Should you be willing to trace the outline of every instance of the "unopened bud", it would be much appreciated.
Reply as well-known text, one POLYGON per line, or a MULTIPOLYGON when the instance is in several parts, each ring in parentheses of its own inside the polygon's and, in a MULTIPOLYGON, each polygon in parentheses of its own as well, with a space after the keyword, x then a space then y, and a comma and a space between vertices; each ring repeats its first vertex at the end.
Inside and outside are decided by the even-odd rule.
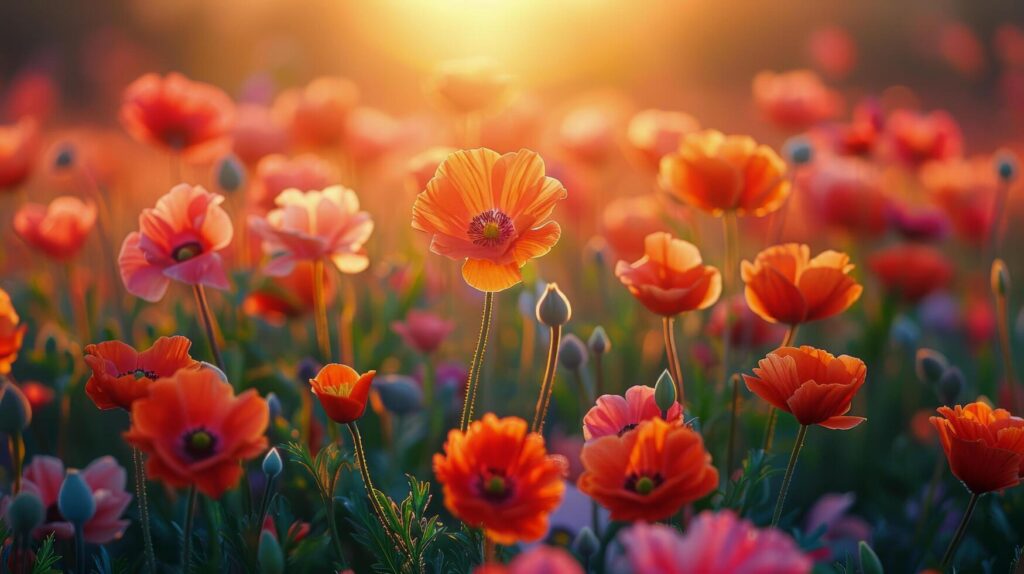
POLYGON ((24 393, 15 385, 9 382, 0 385, 0 431, 9 434, 18 434, 28 427, 32 419, 32 410, 31 405, 24 393))
POLYGON ((962 371, 956 367, 950 367, 942 376, 939 380, 937 386, 937 391, 941 402, 945 405, 951 405, 955 404, 960 393, 964 386, 965 381, 962 371))
POLYGON ((30 492, 21 492, 12 499, 7 509, 6 516, 7 523, 14 533, 25 536, 29 534, 44 521, 45 509, 42 502, 38 496, 30 492))
POLYGON ((565 368, 571 371, 575 371, 581 368, 586 362, 588 358, 587 349, 581 340, 572 333, 563 337, 560 345, 558 359, 560 364, 565 368))
POLYGON ((270 419, 274 420, 281 416, 282 416, 282 406, 279 398, 275 393, 271 392, 267 394, 266 399, 269 411, 270 419))
POLYGON ((271 448, 265 457, 262 463, 262 471, 267 477, 272 479, 277 477, 283 471, 283 461, 277 448, 271 448))
POLYGON ((584 526, 579 532, 572 544, 572 550, 581 557, 586 559, 596 554, 600 548, 600 542, 591 528, 584 526))
POLYGON ((995 161, 996 172, 1001 181, 1006 182, 1010 182, 1015 179, 1018 169, 1018 163, 1017 158, 1014 153, 1008 150, 1001 150, 996 154, 995 161))
POLYGON ((996 295, 1001 297, 1005 297, 1009 291, 1010 287, 1010 277, 1008 269, 1002 259, 996 258, 993 262, 991 267, 990 278, 992 292, 996 295))
POLYGON ((570 320, 572 313, 570 302, 564 294, 558 287, 557 283, 549 283, 537 304, 536 309, 536 316, 539 322, 547 326, 552 327, 565 325, 570 320))
POLYGON ((76 470, 69 470, 66 475, 58 493, 58 507, 61 514, 65 519, 79 528, 95 515, 96 507, 92 491, 80 473, 76 470))
POLYGON ((260 537, 257 552, 257 557, 259 565, 259 572, 262 574, 280 574, 284 572, 285 566, 284 556, 280 545, 275 536, 270 531, 262 531, 260 537))
POLYGON ((801 165, 809 163, 813 158, 813 147, 810 141, 806 137, 800 136, 795 136, 788 139, 783 146, 783 154, 793 165, 801 165))
POLYGON ((378 376, 373 381, 372 386, 378 393, 384 408, 390 412, 399 415, 412 414, 422 409, 424 400, 422 388, 412 378, 403 375, 391 374, 378 376))
POLYGON ((949 364, 946 358, 940 352, 926 348, 921 348, 916 352, 915 369, 916 374, 920 382, 927 384, 936 384, 949 368, 949 364))
POLYGON ((588 347, 595 355, 601 355, 610 351, 611 347, 611 342, 602 326, 595 327, 588 340, 588 347))
POLYGON ((238 190, 243 185, 245 178, 245 168, 235 155, 228 155, 219 162, 216 171, 216 179, 219 187, 227 192, 233 192, 238 190))
POLYGON ((668 370, 664 370, 656 382, 654 395, 656 404, 663 413, 667 413, 672 406, 676 404, 677 397, 675 383, 668 370))

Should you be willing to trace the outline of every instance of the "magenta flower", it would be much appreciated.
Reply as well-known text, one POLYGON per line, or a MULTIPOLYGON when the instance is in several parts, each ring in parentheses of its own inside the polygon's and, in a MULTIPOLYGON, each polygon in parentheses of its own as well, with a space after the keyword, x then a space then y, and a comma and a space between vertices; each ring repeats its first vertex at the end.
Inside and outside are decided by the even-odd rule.
POLYGON ((392 330, 400 336, 406 345, 424 354, 430 354, 437 350, 444 340, 454 329, 454 323, 428 311, 412 310, 408 312, 404 322, 395 321, 391 323, 392 330))
POLYGON ((159 199, 155 207, 144 209, 139 218, 139 231, 130 233, 123 242, 118 261, 121 277, 128 292, 150 302, 156 302, 163 298, 172 279, 190 285, 205 285, 224 290, 230 289, 219 251, 228 247, 233 235, 231 218, 220 206, 224 199, 221 195, 210 193, 200 186, 179 184, 159 199))
MULTIPOLYGON (((126 472, 111 456, 104 456, 93 461, 80 474, 92 491, 96 507, 94 516, 85 522, 83 530, 85 541, 91 544, 105 544, 119 538, 131 521, 121 518, 133 498, 126 490, 126 472)), ((37 528, 34 534, 39 539, 52 532, 58 538, 73 538, 74 526, 63 519, 57 506, 58 493, 65 476, 65 467, 61 460, 52 456, 36 455, 23 471, 23 491, 37 495, 47 510, 45 522, 37 528)))
POLYGON ((855 501, 855 495, 851 493, 830 493, 821 496, 810 509, 805 520, 805 533, 813 533, 824 526, 825 530, 821 538, 826 545, 812 554, 819 561, 829 560, 833 555, 838 559, 856 552, 858 541, 871 539, 871 526, 863 519, 847 513, 855 501))
POLYGON ((715 513, 706 510, 694 519, 684 535, 669 526, 638 523, 621 534, 631 571, 637 574, 805 574, 811 571, 814 562, 802 553, 793 540, 784 532, 774 529, 757 529, 748 521, 740 519, 730 511, 715 513))
MULTIPOLYGON (((661 410, 656 406, 653 387, 638 385, 628 389, 624 397, 617 395, 604 395, 598 398, 594 407, 590 409, 583 419, 583 434, 587 441, 607 435, 621 435, 637 426, 645 420, 661 417, 661 410)), ((669 408, 667 422, 674 422, 680 419, 681 409, 678 403, 669 408)))

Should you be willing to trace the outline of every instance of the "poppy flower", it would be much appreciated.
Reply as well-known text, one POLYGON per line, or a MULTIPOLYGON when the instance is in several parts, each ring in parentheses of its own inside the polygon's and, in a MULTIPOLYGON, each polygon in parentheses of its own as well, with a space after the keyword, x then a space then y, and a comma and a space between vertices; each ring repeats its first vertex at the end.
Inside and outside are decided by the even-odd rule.
POLYGON ((783 531, 772 528, 758 529, 749 521, 740 518, 730 510, 715 513, 705 511, 696 516, 682 533, 669 526, 658 524, 636 523, 620 535, 631 571, 637 574, 721 574, 744 573, 808 574, 814 566, 813 560, 804 554, 792 538, 783 531))
POLYGON ((35 412, 51 404, 56 394, 53 388, 36 381, 30 381, 19 385, 21 391, 28 401, 33 412, 35 412))
POLYGON ((97 211, 95 204, 90 201, 83 201, 73 196, 62 196, 54 199, 47 205, 26 202, 15 214, 13 224, 18 235, 30 245, 56 260, 67 260, 73 257, 79 252, 96 221, 97 211))
POLYGON ((886 129, 891 153, 898 159, 915 167, 929 160, 946 160, 958 157, 962 154, 962 136, 959 126, 949 114, 943 111, 934 111, 928 114, 906 110, 896 110, 887 118, 886 129))
POLYGON ((842 109, 843 103, 840 95, 827 87, 818 75, 808 69, 779 73, 767 71, 758 73, 753 80, 753 95, 755 104, 763 115, 777 127, 797 132, 801 131, 824 120, 835 117, 842 109))
POLYGON ((257 165, 251 191, 251 199, 254 205, 268 211, 275 208, 277 197, 287 189, 296 189, 302 192, 325 189, 339 182, 339 176, 336 169, 329 163, 314 154, 304 154, 291 158, 274 154, 262 158, 257 165))
POLYGON ((7 292, 0 288, 0 375, 6 375, 10 373, 12 365, 15 361, 21 348, 27 326, 20 323, 20 318, 13 305, 7 292))
POLYGON ((224 200, 223 196, 209 192, 200 186, 179 184, 159 199, 155 207, 144 209, 139 218, 139 231, 130 233, 123 242, 118 261, 121 277, 128 292, 152 303, 162 299, 172 279, 190 285, 205 285, 227 291, 229 284, 219 252, 227 247, 233 235, 231 218, 220 205, 224 200))
POLYGON ((361 374, 345 365, 331 363, 322 368, 316 376, 310 380, 313 394, 317 397, 328 417, 341 424, 351 423, 361 418, 365 410, 371 387, 376 371, 371 371, 361 374))
POLYGON ((807 49, 812 60, 816 66, 828 75, 837 78, 845 77, 857 63, 857 46, 852 36, 845 28, 835 25, 824 25, 815 29, 808 38, 807 49))
POLYGON ((290 128, 293 140, 298 144, 309 147, 328 147, 340 144, 344 140, 349 115, 358 103, 360 96, 357 86, 347 79, 338 77, 318 77, 302 88, 288 90, 281 94, 274 103, 274 113, 281 117, 290 128))
POLYGON ((536 152, 527 150, 501 155, 488 148, 456 151, 444 160, 424 191, 419 194, 413 207, 412 228, 433 234, 431 251, 456 260, 465 260, 462 269, 463 278, 470 286, 485 292, 502 291, 520 282, 522 277, 520 269, 531 259, 543 256, 557 243, 562 231, 556 222, 547 220, 558 201, 568 196, 559 180, 545 176, 544 162, 536 152))
POLYGON ((742 261, 741 276, 746 285, 745 296, 750 309, 767 321, 794 325, 830 317, 847 309, 860 297, 863 289, 849 273, 854 269, 847 254, 829 250, 811 258, 808 245, 790 243, 767 248, 759 253, 753 263, 742 261))
POLYGON ((706 130, 686 135, 677 151, 662 158, 659 171, 661 185, 676 199, 716 216, 731 210, 742 216, 748 214, 760 217, 779 209, 789 195, 791 186, 786 176, 786 164, 771 148, 759 144, 748 136, 726 135, 714 130, 706 130))
POLYGON ((405 321, 401 322, 396 321, 391 324, 392 330, 402 338, 406 345, 424 354, 429 354, 434 352, 455 327, 454 323, 430 312, 418 310, 411 310, 407 315, 405 321))
POLYGON ((8 125, 0 125, 0 190, 13 190, 26 181, 30 175, 39 150, 40 143, 39 129, 35 120, 30 118, 23 118, 16 123, 8 125))
POLYGON ((829 493, 821 496, 809 510, 804 521, 804 532, 822 531, 821 539, 826 545, 810 554, 818 561, 828 561, 833 556, 840 558, 854 553, 860 541, 870 541, 872 533, 871 525, 867 521, 848 512, 857 499, 853 493, 829 493))
POLYGON ((982 494, 1017 486, 1024 477, 1024 419, 1011 415, 1006 409, 994 409, 985 403, 978 401, 965 406, 957 405, 952 408, 944 406, 938 408, 939 417, 933 416, 929 420, 937 430, 952 473, 974 494, 982 494))
POLYGON ((425 189, 436 173, 439 166, 451 153, 456 152, 455 148, 443 146, 433 146, 419 153, 409 159, 406 165, 406 178, 408 182, 407 186, 416 194, 425 189))
POLYGON ((688 242, 674 238, 667 232, 657 232, 647 236, 645 240, 645 256, 631 264, 619 260, 615 270, 616 275, 635 298, 651 311, 659 315, 670 317, 686 311, 707 308, 716 302, 721 292, 721 275, 716 268, 702 264, 701 256, 696 246, 688 242))
POLYGON ((885 248, 875 253, 870 257, 868 265, 888 292, 894 293, 911 302, 916 302, 928 295, 945 287, 952 280, 953 268, 947 258, 937 248, 919 244, 901 244, 885 248))
POLYGON ((503 103, 509 92, 511 78, 500 70, 494 62, 481 58, 470 58, 446 62, 438 68, 426 89, 442 107, 455 113, 464 114, 479 113, 496 107, 503 103))
POLYGON ((627 127, 626 138, 630 148, 640 164, 646 170, 657 173, 661 158, 677 150, 683 137, 699 130, 699 122, 692 116, 683 112, 648 109, 638 113, 631 118, 627 127))
POLYGON ((520 553, 506 565, 496 564, 486 564, 474 570, 474 574, 584 574, 584 570, 576 558, 565 549, 544 545, 538 545, 520 553))
POLYGON ((490 539, 499 544, 513 544, 520 541, 531 542, 540 539, 548 529, 549 514, 560 504, 564 491, 564 462, 547 454, 541 434, 529 433, 526 421, 516 417, 499 418, 489 412, 479 420, 472 422, 467 431, 451 430, 444 446, 444 454, 435 454, 433 460, 435 476, 443 484, 444 504, 450 512, 468 525, 483 528, 490 539))
POLYGON ((163 148, 191 159, 202 160, 211 158, 227 150, 234 118, 234 104, 222 90, 209 84, 193 81, 178 73, 171 73, 164 77, 151 73, 138 78, 125 89, 120 111, 121 122, 130 135, 138 141, 163 148))
POLYGON ((264 218, 252 216, 249 221, 251 229, 262 238, 264 251, 272 257, 263 270, 272 277, 290 274, 298 261, 316 261, 328 259, 343 273, 357 273, 367 269, 369 262, 364 246, 375 226, 368 212, 359 210, 359 200, 354 191, 340 186, 333 186, 320 191, 301 192, 293 188, 282 192, 275 201, 277 207, 264 218))
MULTIPOLYGON (((586 441, 610 435, 620 436, 634 429, 642 422, 654 418, 662 418, 662 413, 654 398, 654 388, 643 385, 629 387, 624 396, 614 395, 603 395, 597 399, 595 406, 588 411, 583 420, 583 434, 586 441)), ((681 406, 675 402, 667 413, 667 422, 678 423, 681 417, 681 406)))
POLYGON ((768 345, 776 345, 785 335, 784 328, 778 324, 769 322, 750 309, 742 295, 737 294, 714 308, 706 327, 707 333, 712 339, 720 340, 727 329, 730 346, 734 348, 754 349, 768 345))
POLYGON ((399 143, 402 127, 399 121, 383 111, 369 107, 357 107, 350 113, 346 124, 345 139, 345 148, 352 160, 362 163, 369 163, 377 160, 390 151, 399 143))
POLYGON ((817 425, 836 430, 848 430, 867 420, 862 417, 846 416, 854 396, 864 383, 866 376, 866 365, 859 359, 846 355, 836 357, 826 351, 807 346, 798 347, 783 347, 775 350, 759 361, 758 367, 753 369, 753 376, 744 374, 743 378, 748 389, 777 408, 793 415, 801 425, 817 425))
POLYGON ((238 107, 232 132, 232 151, 241 161, 250 166, 255 165, 266 156, 285 152, 289 145, 289 135, 287 129, 268 107, 252 104, 243 104, 238 107))
MULTIPOLYGON (((130 522, 122 517, 133 497, 126 490, 126 471, 110 456, 104 456, 91 462, 80 474, 92 493, 96 508, 92 517, 83 524, 82 531, 86 542, 92 544, 106 544, 120 538, 130 522)), ((74 526, 62 516, 58 507, 58 495, 66 473, 64 464, 59 458, 36 454, 24 469, 22 487, 23 491, 37 495, 46 510, 46 520, 32 532, 36 538, 43 538, 51 533, 58 539, 71 539, 74 535, 74 526)))
POLYGON ((572 109, 561 121, 558 131, 558 143, 570 158, 582 164, 594 166, 606 163, 612 154, 616 152, 616 135, 615 127, 616 121, 614 110, 605 102, 599 102, 572 109))
MULTIPOLYGON (((247 315, 260 317, 271 325, 281 326, 289 319, 300 317, 314 310, 315 300, 313 273, 313 264, 308 261, 299 261, 290 274, 280 277, 267 277, 248 294, 243 302, 242 308, 247 315)), ((332 301, 336 291, 336 282, 333 274, 326 273, 322 275, 325 301, 332 301)))
POLYGON ((921 168, 919 174, 922 183, 929 192, 937 205, 942 208, 950 219, 957 235, 974 245, 982 245, 989 239, 992 219, 992 207, 999 185, 997 174, 992 168, 992 158, 980 156, 967 159, 957 159, 927 162, 921 168))
POLYGON ((886 233, 890 224, 891 200, 883 186, 882 174, 873 164, 859 157, 824 156, 800 174, 799 187, 806 191, 809 198, 808 206, 812 209, 811 218, 822 221, 830 227, 843 230, 861 237, 876 237, 886 233))
POLYGON ((158 338, 149 349, 139 352, 121 341, 111 341, 87 345, 84 350, 86 363, 93 372, 86 384, 85 392, 99 409, 121 408, 130 411, 133 401, 148 395, 149 387, 156 379, 173 376, 180 369, 196 369, 201 365, 188 354, 192 341, 182 336, 158 338))
POLYGON ((921 206, 912 206, 901 203, 894 203, 891 215, 894 229, 904 238, 916 241, 937 241, 943 239, 947 234, 950 226, 948 217, 941 208, 929 205, 921 206))
POLYGON ((578 482, 578 488, 610 511, 610 520, 625 521, 641 520, 654 521, 674 515, 685 504, 700 499, 714 491, 718 484, 718 472, 711 464, 711 456, 705 449, 701 436, 689 426, 668 423, 658 417, 641 422, 637 428, 620 436, 608 435, 586 442, 581 454, 581 461, 585 469, 578 482))
POLYGON ((666 206, 653 193, 639 196, 613 198, 604 208, 602 216, 603 236, 615 255, 622 260, 633 261, 643 257, 646 237, 651 234, 665 230, 667 227, 663 220, 666 206))
POLYGON ((855 106, 850 121, 845 123, 835 123, 825 127, 824 132, 831 137, 831 146, 836 153, 846 156, 868 156, 874 152, 884 132, 885 118, 880 105, 871 99, 860 103, 855 106))
POLYGON ((266 401, 251 389, 236 396, 231 385, 222 379, 222 374, 212 368, 180 369, 174 375, 160 379, 149 385, 149 395, 133 401, 131 411, 131 429, 124 434, 125 440, 148 455, 146 467, 149 476, 176 489, 194 484, 201 493, 216 499, 236 485, 243 474, 241 462, 261 455, 267 448, 266 430, 269 419, 269 409, 266 401))

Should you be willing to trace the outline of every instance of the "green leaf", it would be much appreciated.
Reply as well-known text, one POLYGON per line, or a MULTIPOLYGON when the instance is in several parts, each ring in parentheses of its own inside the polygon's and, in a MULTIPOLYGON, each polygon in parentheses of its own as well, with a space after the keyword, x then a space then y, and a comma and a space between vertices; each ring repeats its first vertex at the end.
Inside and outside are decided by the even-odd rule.
POLYGON ((61 560, 61 556, 56 554, 54 550, 54 536, 52 533, 45 538, 36 555, 36 559, 32 570, 32 574, 50 574, 60 572, 54 566, 61 560))
POLYGON ((877 555, 866 541, 860 541, 858 547, 862 572, 865 574, 884 574, 884 569, 877 555))

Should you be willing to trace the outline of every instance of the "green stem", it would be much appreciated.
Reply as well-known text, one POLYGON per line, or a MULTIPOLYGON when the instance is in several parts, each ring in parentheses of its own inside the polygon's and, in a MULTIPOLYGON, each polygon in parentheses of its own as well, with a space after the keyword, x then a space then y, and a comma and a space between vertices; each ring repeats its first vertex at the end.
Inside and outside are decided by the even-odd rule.
POLYGON ((981 495, 980 494, 972 493, 970 500, 958 527, 943 556, 940 569, 943 571, 949 566, 966 531, 966 529, 981 495))
POLYGON ((736 439, 738 420, 739 398, 740 397, 739 386, 741 378, 739 374, 734 374, 730 377, 732 386, 731 418, 726 460, 726 465, 727 469, 726 480, 730 480, 732 476, 734 468, 735 445, 736 439))
POLYGON ((329 502, 325 500, 325 504, 329 509, 329 515, 327 519, 328 524, 332 540, 339 560, 344 561, 343 549, 337 527, 335 517, 336 512, 335 508, 336 504, 333 498, 329 502))
POLYGON ((345 423, 352 437, 354 445, 354 451, 358 467, 373 510, 385 531, 390 534, 390 529, 384 513, 376 496, 376 490, 373 485, 370 474, 360 433, 355 422, 345 423))
POLYGON ((326 305, 323 282, 324 280, 324 265, 322 260, 317 260, 313 262, 312 273, 312 277, 314 289, 315 321, 315 327, 317 340, 322 361, 329 364, 332 360, 332 357, 326 305))
POLYGON ((787 493, 792 479, 799 454, 803 446, 808 427, 805 425, 801 425, 796 438, 793 449, 778 497, 773 516, 771 527, 777 526, 781 517, 787 493))
POLYGON ((192 484, 189 488, 186 506, 186 513, 183 532, 182 557, 182 573, 187 574, 190 572, 191 560, 191 546, 192 532, 194 523, 197 494, 196 484, 192 484))
POLYGON ((217 340, 214 325, 214 320, 210 310, 204 287, 200 284, 193 285, 197 307, 200 312, 202 325, 203 325, 217 367, 226 373, 225 366, 217 340))
POLYGON ((84 539, 83 524, 77 523, 79 524, 74 524, 74 538, 76 553, 76 574, 86 574, 86 547, 84 539))
POLYGON ((629 523, 612 521, 608 526, 600 540, 601 542, 599 551, 596 560, 596 571, 601 574, 604 574, 607 560, 606 558, 608 548, 614 538, 621 529, 629 523))
POLYGON ((140 515, 140 525, 143 535, 147 571, 152 574, 156 574, 156 567, 155 556, 150 525, 147 491, 143 455, 137 448, 132 447, 132 459, 135 483, 136 497, 140 515))
POLYGON ((460 420, 460 431, 466 432, 473 417, 473 412, 483 359, 485 353, 493 308, 494 292, 486 292, 484 302, 479 336, 468 375, 464 404, 460 420))
POLYGON ((16 495, 21 491, 24 455, 25 453, 23 437, 20 432, 15 432, 9 438, 9 446, 11 455, 13 475, 12 495, 16 495))
POLYGON ((999 337, 1004 373, 1009 390, 1011 407, 1012 412, 1018 412, 1021 407, 1017 394, 1017 385, 1015 372, 1012 359, 1012 351, 1008 319, 1008 307, 1005 295, 997 290, 994 294, 997 317, 997 328, 999 337))
MULTIPOLYGON (((769 410, 769 416, 764 436, 763 449, 766 453, 771 449, 778 416, 778 410, 770 405, 769 410)), ((779 348, 791 346, 795 339, 799 325, 795 324, 789 327, 779 348)))
POLYGON ((685 408, 685 395, 681 365, 678 354, 676 345, 674 323, 674 317, 663 317, 663 333, 665 350, 670 370, 674 380, 676 389, 676 396, 677 402, 685 408))
POLYGON ((553 389, 561 336, 561 325, 555 325, 550 328, 549 349, 547 360, 533 420, 530 428, 531 432, 542 433, 545 418, 548 410, 553 389))

